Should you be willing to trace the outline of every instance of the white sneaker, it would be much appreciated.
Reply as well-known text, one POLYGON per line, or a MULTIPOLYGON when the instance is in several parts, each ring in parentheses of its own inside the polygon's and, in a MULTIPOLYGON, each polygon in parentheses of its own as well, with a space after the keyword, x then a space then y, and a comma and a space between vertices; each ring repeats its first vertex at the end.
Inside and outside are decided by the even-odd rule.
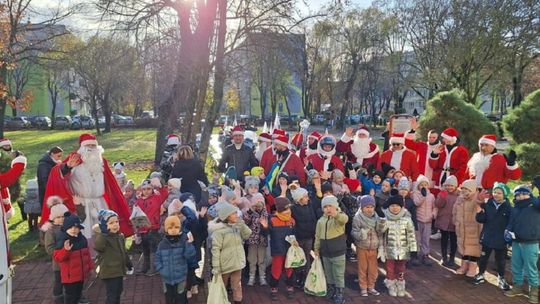
POLYGON ((436 233, 431 235, 430 238, 430 239, 437 240, 441 239, 441 233, 439 232, 436 233))
POLYGON ((254 286, 255 282, 255 276, 250 276, 247 284, 249 286, 254 286))
POLYGON ((188 290, 186 294, 187 299, 191 299, 192 298, 192 294, 191 290, 188 290))
POLYGON ((197 295, 199 293, 198 289, 198 285, 194 285, 193 287, 192 285, 191 291, 192 295, 197 295))
POLYGON ((265 276, 261 276, 260 279, 260 284, 261 286, 265 286, 268 285, 267 280, 266 282, 265 276))

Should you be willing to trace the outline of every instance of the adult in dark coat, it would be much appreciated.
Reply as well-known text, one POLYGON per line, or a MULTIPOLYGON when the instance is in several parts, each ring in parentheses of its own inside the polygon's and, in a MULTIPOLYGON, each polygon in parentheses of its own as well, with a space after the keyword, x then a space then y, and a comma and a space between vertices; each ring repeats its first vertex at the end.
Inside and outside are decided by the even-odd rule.
POLYGON ((54 166, 61 162, 63 157, 63 151, 60 147, 56 146, 52 148, 46 153, 42 157, 39 161, 37 169, 37 176, 39 196, 39 200, 42 206, 44 201, 45 191, 48 179, 50 172, 54 166))
POLYGON ((252 167, 258 166, 259 162, 255 156, 253 149, 247 146, 244 142, 244 132, 240 126, 235 126, 232 131, 232 136, 233 140, 231 144, 225 147, 221 159, 219 163, 218 170, 223 173, 226 172, 229 167, 235 166, 237 178, 241 181, 243 181, 244 171, 250 171, 252 167))
POLYGON ((199 161, 200 160, 194 158, 193 150, 189 146, 185 145, 178 148, 177 159, 172 170, 171 178, 182 178, 180 192, 189 192, 193 194, 197 203, 199 203, 201 199, 201 187, 198 182, 199 180, 207 186, 208 186, 209 182, 203 167, 199 161))

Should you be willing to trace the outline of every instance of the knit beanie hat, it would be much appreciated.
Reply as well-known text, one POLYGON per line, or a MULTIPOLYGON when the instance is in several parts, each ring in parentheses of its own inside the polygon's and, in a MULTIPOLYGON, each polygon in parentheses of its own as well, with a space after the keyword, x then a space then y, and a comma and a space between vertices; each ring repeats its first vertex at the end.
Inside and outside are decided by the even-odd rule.
POLYGON ((175 189, 180 189, 181 187, 181 179, 179 178, 172 178, 168 180, 168 184, 175 189))
POLYGON ((456 177, 453 175, 451 175, 447 177, 444 183, 444 185, 452 185, 456 187, 458 186, 458 182, 456 177))
POLYGON ((227 202, 235 198, 236 196, 235 192, 228 187, 226 186, 222 186, 222 193, 223 199, 227 201, 227 202))
POLYGON ((125 186, 124 186, 122 190, 125 192, 126 191, 129 189, 129 190, 133 190, 135 189, 135 185, 133 181, 134 180, 128 180, 125 186))
POLYGON ((84 227, 81 223, 80 218, 75 214, 69 213, 71 212, 66 212, 64 215, 64 221, 61 230, 65 232, 72 227, 79 227, 80 229, 84 229, 84 227))
POLYGON ((416 187, 422 183, 425 182, 428 184, 428 188, 430 184, 430 180, 427 177, 422 174, 420 174, 417 178, 416 183, 416 187))
POLYGON ((279 178, 285 178, 287 181, 288 184, 290 182, 289 175, 285 172, 281 172, 278 176, 277 180, 279 180, 279 178))
POLYGON ((324 182, 321 186, 321 192, 324 193, 328 192, 332 193, 333 191, 332 184, 329 182, 328 181, 324 182))
POLYGON ((357 203, 360 208, 363 208, 367 206, 375 206, 375 199, 370 195, 364 195, 357 198, 357 203))
POLYGON ((291 203, 287 198, 283 197, 277 197, 275 200, 275 205, 277 212, 281 212, 280 213, 286 210, 291 204, 291 203))
POLYGON ((394 204, 396 204, 403 208, 404 204, 404 200, 402 196, 398 195, 393 195, 395 196, 390 196, 386 201, 384 205, 385 208, 387 208, 394 204))
POLYGON ((179 226, 180 228, 180 219, 178 216, 172 215, 174 216, 169 216, 165 219, 164 224, 164 231, 168 234, 169 229, 171 229, 175 227, 175 226, 179 226))
POLYGON ((69 211, 67 207, 62 203, 58 204, 56 204, 51 207, 50 208, 49 220, 52 221, 57 217, 63 216, 65 213, 69 211))
POLYGON ((307 175, 308 183, 312 183, 313 178, 317 176, 319 176, 319 175, 318 171, 314 169, 310 169, 307 173, 307 175))
POLYGON ((162 177, 162 173, 157 171, 153 171, 155 172, 151 172, 150 177, 149 175, 149 179, 156 178, 157 178, 161 179, 162 177))
POLYGON ((187 202, 185 201, 192 199, 190 200, 194 200, 194 197, 192 193, 188 192, 185 192, 180 195, 179 199, 182 203, 187 202))
POLYGON ((515 197, 519 194, 526 194, 531 195, 532 193, 530 188, 526 185, 519 185, 515 187, 513 192, 515 197))
POLYGON ((334 169, 332 172, 332 179, 343 179, 345 176, 343 172, 339 169, 334 169))
POLYGON ((291 189, 291 194, 294 202, 298 202, 301 198, 308 194, 308 192, 306 189, 299 187, 298 187, 294 189, 291 189))
POLYGON ((401 178, 398 184, 397 189, 400 190, 406 190, 410 191, 410 186, 411 186, 409 181, 404 177, 405 178, 401 178))
POLYGON ((252 187, 256 187, 257 188, 259 187, 260 179, 256 176, 246 176, 245 179, 245 188, 246 190, 252 187))
POLYGON ((252 168, 250 173, 252 176, 259 177, 263 172, 264 174, 264 168, 259 166, 257 166, 252 168))
POLYGON ((111 210, 106 209, 102 209, 98 211, 98 219, 101 225, 105 226, 106 228, 107 224, 107 223, 110 218, 115 216, 118 217, 118 214, 115 212, 111 210))
POLYGON ((384 179, 386 177, 383 171, 377 170, 375 171, 374 171, 372 176, 375 177, 373 176, 378 176, 382 179, 384 179))
POLYGON ((321 206, 323 210, 325 206, 329 205, 334 207, 337 208, 339 207, 338 201, 336 197, 332 195, 328 196, 326 196, 322 198, 321 205, 321 206))
POLYGON ((225 202, 221 204, 218 210, 218 216, 221 221, 225 221, 228 217, 230 215, 236 212, 237 212, 237 208, 234 206, 228 203, 225 203, 225 202))
POLYGON ((265 200, 264 196, 260 193, 255 193, 257 194, 252 195, 250 199, 250 202, 252 206, 256 206, 263 207, 265 206, 265 200))
POLYGON ((150 179, 147 179, 143 180, 140 186, 142 187, 140 188, 153 187, 151 183, 151 180, 150 179))
POLYGON ((476 180, 472 179, 468 179, 470 180, 466 180, 462 183, 461 188, 464 188, 470 190, 471 192, 475 192, 477 189, 477 184, 476 180))
POLYGON ((497 189, 501 189, 503 193, 505 199, 507 199, 509 196, 511 191, 508 186, 504 183, 500 182, 495 182, 493 188, 493 190, 497 189))

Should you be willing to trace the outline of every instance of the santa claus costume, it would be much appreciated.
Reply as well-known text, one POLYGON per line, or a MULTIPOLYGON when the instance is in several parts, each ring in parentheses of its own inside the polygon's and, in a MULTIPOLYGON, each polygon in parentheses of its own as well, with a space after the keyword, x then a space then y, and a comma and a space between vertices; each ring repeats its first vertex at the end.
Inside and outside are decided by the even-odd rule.
POLYGON ((376 167, 379 160, 379 148, 377 144, 373 143, 368 129, 364 125, 356 131, 356 133, 353 139, 345 133, 344 133, 339 141, 338 141, 336 149, 338 153, 343 153, 346 157, 346 161, 359 164, 363 167, 367 169, 370 167, 376 167), (366 135, 363 137, 359 137, 359 135, 366 135))
POLYGON ((299 157, 288 149, 288 139, 286 136, 282 135, 277 137, 274 141, 274 145, 279 145, 287 147, 285 150, 276 152, 272 159, 272 164, 268 170, 264 169, 267 176, 267 180, 274 180, 274 182, 277 182, 277 177, 281 172, 287 173, 288 177, 296 176, 303 187, 306 183, 306 178, 304 169, 304 165, 299 157))
MULTIPOLYGON (((403 171, 405 175, 413 180, 416 180, 419 174, 419 172, 415 153, 411 151, 406 149, 403 145, 400 149, 396 149, 392 148, 382 153, 377 166, 378 170, 382 170, 383 166, 383 163, 389 165, 397 170, 403 171)), ((405 141, 404 133, 394 133, 389 141, 391 145, 398 144, 404 145, 405 141)))
MULTIPOLYGON (((275 161, 276 157, 275 148, 274 150, 273 142, 263 153, 261 157, 260 164, 260 166, 264 168, 265 172, 266 176, 267 175, 275 161)), ((272 140, 274 141, 277 137, 284 136, 287 138, 287 144, 288 142, 288 138, 285 131, 281 129, 274 129, 272 133, 272 140)))
POLYGON ((316 154, 318 150, 318 143, 321 137, 320 133, 316 131, 312 131, 308 136, 307 139, 308 141, 307 146, 303 147, 300 151, 299 155, 302 161, 305 162, 305 159, 309 156, 313 154, 316 154), (312 140, 312 142, 310 145, 310 140, 312 140))
MULTIPOLYGON (((66 206, 71 212, 76 212, 75 204, 81 204, 85 206, 86 218, 83 224, 87 227, 93 227, 93 225, 99 223, 98 216, 99 209, 109 209, 115 211, 118 215, 120 223, 120 230, 126 237, 134 234, 129 219, 130 215, 128 205, 116 180, 108 164, 107 160, 102 157, 103 148, 97 145, 97 141, 95 136, 91 134, 82 134, 79 139, 80 146, 79 150, 70 154, 62 163, 57 165, 51 170, 48 181, 44 200, 46 201, 49 196, 55 195, 59 196, 63 199, 66 206), (77 154, 80 154, 80 160, 79 164, 71 168, 67 165, 69 160, 77 154)), ((50 210, 45 203, 42 210, 41 225, 45 223, 49 217, 50 210)), ((86 238, 92 238, 92 229, 84 229, 82 231, 86 238)))
POLYGON ((431 185, 435 185, 435 181, 439 181, 440 175, 440 170, 433 170, 429 164, 429 157, 433 151, 434 148, 440 144, 438 140, 432 144, 431 143, 418 140, 417 142, 415 139, 415 131, 411 132, 407 132, 405 135, 405 147, 415 152, 417 160, 419 172, 421 174, 428 178, 431 182, 431 185))
POLYGON ((312 169, 316 170, 320 173, 324 171, 329 172, 333 171, 334 169, 338 169, 342 172, 345 172, 344 167, 342 161, 335 155, 336 149, 336 139, 331 135, 325 135, 321 137, 318 143, 318 152, 307 157, 308 165, 306 166, 307 170, 312 169), (322 147, 326 145, 331 145, 332 149, 329 151, 325 151, 322 147))
POLYGON ((9 187, 16 183, 23 172, 26 166, 27 161, 26 157, 21 155, 14 158, 11 162, 11 169, 4 173, 0 174, 0 199, 2 200, 3 210, 3 214, 6 221, 10 219, 14 214, 14 210, 11 203, 10 195, 9 191, 9 187))
MULTIPOLYGON (((499 182, 506 183, 510 180, 517 180, 521 178, 522 172, 515 160, 515 155, 506 157, 495 149, 491 154, 485 155, 481 152, 477 152, 472 156, 467 165, 467 176, 471 179, 475 179, 478 185, 480 185, 484 189, 491 189, 495 182, 499 182)), ((489 134, 482 136, 479 140, 478 145, 486 144, 495 147, 496 143, 496 135, 489 134)))
POLYGON ((443 185, 445 180, 448 176, 453 175, 458 179, 458 186, 467 179, 467 163, 469 159, 469 154, 467 148, 457 143, 458 136, 459 134, 457 130, 453 128, 448 128, 442 132, 441 136, 445 142, 444 148, 439 155, 433 151, 430 155, 429 162, 430 167, 434 170, 440 170, 441 173, 438 181, 435 181, 437 186, 439 185, 443 185))
POLYGON ((272 138, 270 134, 265 132, 262 132, 258 137, 258 145, 256 149, 255 154, 256 159, 260 162, 263 154, 266 149, 271 146, 272 138))

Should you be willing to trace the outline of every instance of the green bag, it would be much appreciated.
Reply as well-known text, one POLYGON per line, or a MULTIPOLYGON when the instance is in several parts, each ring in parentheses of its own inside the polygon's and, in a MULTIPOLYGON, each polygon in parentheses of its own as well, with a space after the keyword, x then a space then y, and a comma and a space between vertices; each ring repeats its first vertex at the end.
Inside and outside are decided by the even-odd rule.
POLYGON ((311 255, 315 258, 312 264, 306 279, 304 287, 304 292, 307 294, 320 297, 326 296, 327 290, 325 275, 320 257, 314 255, 312 250, 311 255))

